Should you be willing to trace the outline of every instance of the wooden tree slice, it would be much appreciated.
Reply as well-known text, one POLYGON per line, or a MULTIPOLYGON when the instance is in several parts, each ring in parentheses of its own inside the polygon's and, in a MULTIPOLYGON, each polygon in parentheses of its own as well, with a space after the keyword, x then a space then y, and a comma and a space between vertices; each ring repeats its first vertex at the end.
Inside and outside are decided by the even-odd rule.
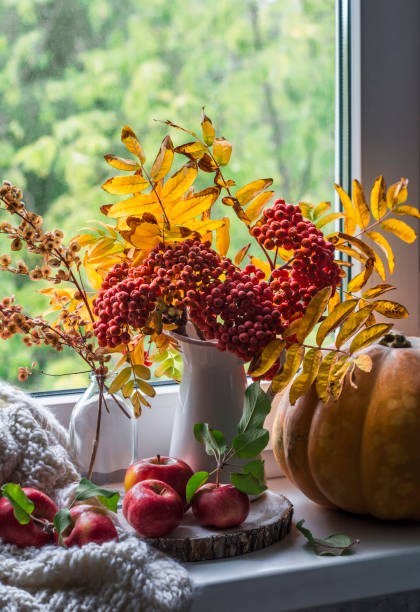
POLYGON ((203 528, 197 524, 190 510, 186 513, 182 523, 169 535, 161 538, 150 538, 145 540, 167 554, 175 557, 179 560, 184 562, 201 561, 233 557, 262 549, 271 545, 283 538, 289 533, 293 511, 293 506, 287 498, 271 491, 266 491, 261 497, 251 503, 251 509, 246 521, 238 527, 224 530, 218 530, 203 528))

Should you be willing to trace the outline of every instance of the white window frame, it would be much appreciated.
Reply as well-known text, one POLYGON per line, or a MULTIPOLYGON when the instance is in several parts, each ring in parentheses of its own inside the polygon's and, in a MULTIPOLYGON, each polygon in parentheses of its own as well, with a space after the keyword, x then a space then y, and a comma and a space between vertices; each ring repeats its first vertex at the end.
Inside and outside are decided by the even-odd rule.
MULTIPOLYGON (((352 178, 357 178, 368 188, 378 174, 383 173, 390 183, 402 176, 410 177, 409 204, 419 207, 420 132, 419 127, 420 105, 420 89, 419 85, 420 63, 419 45, 420 35, 420 2, 416 0, 342 0, 337 5, 337 49, 342 48, 337 54, 337 114, 341 103, 342 123, 337 122, 336 159, 341 159, 341 167, 336 166, 336 179, 348 191, 352 178), (347 81, 339 87, 339 82, 344 76, 347 81), (396 44, 390 52, 390 39, 396 44), (343 62, 348 68, 348 75, 343 69, 343 62)), ((143 411, 139 429, 139 447, 142 456, 168 453, 174 411, 178 398, 178 384, 158 385, 152 409, 143 411)), ((394 297, 409 307, 411 318, 398 322, 398 329, 415 336, 419 333, 420 276, 419 272, 420 252, 419 242, 408 246, 396 240, 392 242, 399 265, 391 280, 399 287, 394 297)), ((49 406, 64 425, 68 425, 72 409, 81 391, 62 394, 40 395, 44 404, 49 406)), ((264 452, 268 477, 279 475, 280 471, 273 459, 270 449, 264 452)), ((275 412, 274 408, 266 424, 270 431, 275 412)), ((418 231, 418 222, 414 218, 410 223, 418 231)))

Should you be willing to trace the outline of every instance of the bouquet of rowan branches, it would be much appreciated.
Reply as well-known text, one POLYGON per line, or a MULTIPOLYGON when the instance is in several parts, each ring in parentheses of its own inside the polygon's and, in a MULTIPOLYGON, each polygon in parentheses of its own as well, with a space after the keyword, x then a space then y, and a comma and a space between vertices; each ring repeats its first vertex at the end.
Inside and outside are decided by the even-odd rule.
MULTIPOLYGON (((119 351, 122 345, 150 343, 146 358, 157 363, 156 376, 180 377, 177 343, 170 330, 185 335, 190 328, 200 338, 213 341, 221 351, 229 350, 243 360, 254 380, 270 380, 269 397, 284 389, 301 368, 289 391, 292 404, 315 382, 321 400, 339 397, 347 372, 351 377, 355 367, 370 371, 370 358, 357 352, 377 340, 393 326, 389 323, 376 322, 375 312, 392 319, 409 316, 404 306, 395 302, 377 298, 394 287, 386 282, 385 264, 378 252, 385 256, 391 274, 395 264, 390 244, 377 228, 411 243, 417 234, 396 215, 420 216, 415 208, 403 204, 407 197, 407 179, 402 179, 387 189, 382 176, 375 181, 368 206, 360 182, 353 181, 353 199, 336 184, 343 212, 331 212, 330 202, 290 204, 279 198, 267 207, 274 194, 271 178, 254 180, 238 188, 227 174, 233 145, 223 137, 216 137, 215 127, 203 110, 200 135, 170 121, 162 122, 188 138, 176 148, 168 134, 149 169, 140 140, 128 125, 122 129, 122 142, 133 157, 104 156, 110 166, 130 174, 111 178, 101 187, 110 194, 129 197, 100 208, 110 221, 100 235, 80 234, 76 240, 87 248, 83 262, 98 296, 93 300, 94 332, 101 347, 119 351), (233 211, 237 222, 246 225, 250 239, 231 260, 227 255, 230 243, 230 215, 214 218, 214 205, 218 200, 233 211), (346 286, 341 285, 353 260, 360 265, 360 270, 346 286), (193 185, 199 174, 207 179, 209 185, 197 192, 193 185), (248 254, 253 240, 261 251, 262 259, 248 254), (322 228, 340 223, 343 229, 324 235, 322 228), (383 282, 364 289, 375 272, 383 282), (188 160, 170 175, 176 157, 188 160), (338 332, 331 346, 331 332, 338 332)), ((121 357, 117 384, 126 396, 131 396, 138 410, 144 399, 138 396, 139 386, 131 373, 136 366, 128 349, 121 357)))

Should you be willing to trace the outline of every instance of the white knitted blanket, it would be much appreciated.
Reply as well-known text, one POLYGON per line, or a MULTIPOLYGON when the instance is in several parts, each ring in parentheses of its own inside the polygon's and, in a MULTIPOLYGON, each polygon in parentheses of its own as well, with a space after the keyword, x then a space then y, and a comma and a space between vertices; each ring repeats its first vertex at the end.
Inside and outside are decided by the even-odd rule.
MULTIPOLYGON (((188 610, 191 604, 192 584, 189 575, 183 567, 134 536, 122 533, 119 542, 109 542, 100 546, 93 543, 68 549, 54 546, 20 548, 0 542, 0 610, 10 612, 165 612, 188 610)), ((70 456, 67 434, 50 412, 24 393, 4 383, 0 383, 0 483, 13 482, 38 488, 54 498, 59 506, 65 504, 80 477, 70 456)))

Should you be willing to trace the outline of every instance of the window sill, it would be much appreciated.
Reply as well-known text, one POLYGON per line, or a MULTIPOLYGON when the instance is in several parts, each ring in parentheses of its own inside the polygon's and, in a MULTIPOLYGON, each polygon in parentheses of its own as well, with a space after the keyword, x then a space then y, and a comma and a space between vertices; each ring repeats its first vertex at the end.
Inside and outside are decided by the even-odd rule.
MULTIPOLYGON (((420 525, 412 523, 401 524, 387 523, 366 517, 360 517, 322 508, 311 502, 284 478, 277 478, 270 481, 269 485, 272 490, 285 494, 294 504, 294 521, 305 518, 307 527, 321 537, 336 533, 346 533, 360 540, 353 554, 340 557, 319 557, 306 547, 304 538, 293 527, 291 534, 279 543, 261 551, 232 559, 186 564, 196 587, 196 595, 192 612, 209 612, 221 607, 221 602, 229 602, 229 612, 254 612, 260 610, 275 612, 298 610, 354 601, 412 591, 420 589, 418 569, 420 565, 420 525)), ((370 610, 374 607, 362 608, 360 600, 352 610, 370 610)), ((389 603, 383 610, 400 610, 389 603)), ((338 610, 334 605, 329 612, 338 610)))

